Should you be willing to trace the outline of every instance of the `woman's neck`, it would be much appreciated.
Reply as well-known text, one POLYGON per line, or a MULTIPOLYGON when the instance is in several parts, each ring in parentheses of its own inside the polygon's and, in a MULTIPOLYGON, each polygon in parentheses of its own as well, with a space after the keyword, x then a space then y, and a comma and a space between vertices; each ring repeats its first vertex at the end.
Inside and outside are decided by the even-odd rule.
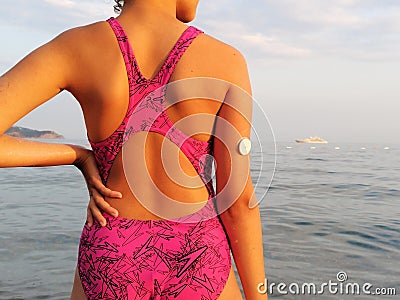
POLYGON ((129 1, 125 1, 120 18, 133 18, 137 21, 148 22, 156 22, 160 24, 167 20, 176 20, 176 0, 133 0, 129 1))

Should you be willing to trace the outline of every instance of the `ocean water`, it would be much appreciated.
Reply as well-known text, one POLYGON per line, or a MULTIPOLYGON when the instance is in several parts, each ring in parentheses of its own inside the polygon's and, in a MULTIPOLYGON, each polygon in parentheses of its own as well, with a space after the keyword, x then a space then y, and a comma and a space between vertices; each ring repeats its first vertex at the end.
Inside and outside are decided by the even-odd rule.
MULTIPOLYGON (((400 289, 400 145, 343 143, 320 145, 298 144, 290 142, 279 142, 276 147, 276 168, 271 186, 269 186, 274 169, 274 154, 271 147, 264 148, 263 153, 255 149, 251 156, 253 180, 259 200, 262 219, 265 266, 271 298, 292 299, 396 299, 396 296, 346 295, 340 292, 330 293, 325 286, 325 294, 315 295, 296 293, 295 287, 307 283, 314 283, 317 287, 326 282, 346 283, 371 284, 370 292, 376 292, 375 288, 395 288, 398 296, 400 289), (278 284, 286 284, 286 288, 277 289, 278 284)), ((0 299, 69 299, 74 275, 80 232, 85 221, 88 196, 82 175, 72 165, 59 167, 0 169, 0 299)))

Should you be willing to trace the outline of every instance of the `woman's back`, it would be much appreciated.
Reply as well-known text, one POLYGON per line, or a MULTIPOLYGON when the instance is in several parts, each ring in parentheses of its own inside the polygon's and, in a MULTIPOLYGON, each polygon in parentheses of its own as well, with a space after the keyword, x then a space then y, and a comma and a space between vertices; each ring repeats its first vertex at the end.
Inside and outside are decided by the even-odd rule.
MULTIPOLYGON (((119 210, 120 216, 137 219, 154 219, 159 218, 141 205, 145 202, 147 208, 162 205, 158 191, 176 201, 187 203, 205 202, 210 194, 190 160, 177 146, 165 141, 162 135, 152 132, 148 133, 138 132, 130 137, 131 144, 142 145, 146 150, 141 154, 140 148, 123 152, 119 150, 107 178, 107 185, 110 189, 121 191, 123 199, 107 199, 112 206, 119 210), (131 168, 126 169, 128 160, 131 168), (145 199, 141 198, 137 195, 145 195, 145 199), (130 176, 126 176, 131 169, 130 176), (140 184, 134 184, 140 180, 140 184)), ((83 110, 87 128, 89 140, 93 143, 104 141, 118 128, 125 116, 129 105, 130 90, 137 83, 128 81, 126 66, 116 35, 108 22, 100 22, 88 26, 72 30, 65 34, 67 39, 71 37, 71 52, 75 55, 75 80, 69 89, 79 101, 83 110)), ((204 34, 199 33, 188 37, 190 45, 181 53, 181 57, 169 57, 173 48, 182 37, 183 33, 188 31, 188 26, 174 18, 155 24, 151 20, 133 16, 129 11, 120 16, 115 22, 122 27, 127 38, 125 42, 133 48, 132 58, 137 64, 136 77, 149 82, 163 72, 162 68, 168 56, 176 65, 172 71, 169 82, 175 82, 187 78, 200 77, 217 78, 230 82, 234 81, 234 59, 237 52, 229 46, 204 34)), ((200 124, 190 117, 200 114, 216 115, 228 89, 228 84, 219 83, 207 87, 214 89, 215 100, 195 98, 198 94, 190 94, 191 99, 187 101, 179 101, 167 109, 167 115, 173 124, 186 117, 185 129, 178 125, 179 129, 185 133, 202 132, 191 137, 203 143, 210 140, 216 118, 208 118, 200 124)), ((200 206, 193 206, 193 210, 198 210, 200 206)), ((153 14, 151 18, 158 17, 153 14)))

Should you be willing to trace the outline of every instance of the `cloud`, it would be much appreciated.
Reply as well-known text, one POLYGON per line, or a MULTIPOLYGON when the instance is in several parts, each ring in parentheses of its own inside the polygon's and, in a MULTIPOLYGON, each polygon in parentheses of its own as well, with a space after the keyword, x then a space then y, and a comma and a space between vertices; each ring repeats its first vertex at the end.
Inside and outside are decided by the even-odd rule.
POLYGON ((303 1, 283 0, 278 3, 275 1, 274 5, 278 6, 281 12, 287 14, 289 18, 300 23, 324 26, 343 26, 347 28, 360 26, 365 21, 363 17, 356 13, 354 10, 357 0, 332 0, 328 1, 312 0, 303 1))
POLYGON ((306 48, 293 46, 286 43, 276 36, 264 34, 260 32, 255 32, 244 24, 233 22, 225 22, 210 20, 204 21, 209 30, 226 42, 230 44, 247 54, 246 56, 259 56, 265 59, 267 56, 276 58, 307 57, 311 54, 310 50, 306 48))
MULTIPOLYGON (((339 56, 343 58, 375 61, 380 60, 398 60, 400 51, 400 1, 396 0, 289 0, 252 0, 251 2, 242 0, 221 0, 217 1, 200 1, 198 17, 194 24, 199 24, 206 32, 232 44, 257 60, 307 59, 311 56, 320 57, 339 56)), ((112 0, 99 0, 95 1, 83 0, 16 0, 3 3, 0 7, 0 26, 14 25, 55 34, 70 28, 105 19, 114 14, 112 0)))
POLYGON ((307 59, 311 56, 318 58, 340 57, 344 59, 369 61, 392 60, 398 60, 400 51, 400 1, 394 0, 331 0, 327 1, 317 0, 255 0, 248 2, 237 0, 220 6, 215 2, 209 3, 200 23, 212 32, 222 36, 228 41, 234 43, 259 60, 264 59, 277 60, 294 58, 299 59, 307 59))
POLYGON ((58 6, 65 8, 69 8, 77 6, 77 3, 70 0, 45 0, 45 2, 58 6))
POLYGON ((266 1, 274 8, 277 15, 288 24, 288 28, 280 31, 281 35, 302 45, 306 45, 321 56, 334 55, 352 59, 368 60, 399 59, 400 45, 400 2, 396 1, 362 0, 332 0, 328 1, 310 0, 304 1, 282 0, 280 1, 266 1))
POLYGON ((54 34, 72 27, 78 26, 104 19, 113 15, 113 6, 110 0, 94 1, 83 0, 79 1, 73 0, 32 0, 28 1, 22 0, 13 0, 12 2, 4 3, 0 6, 0 26, 3 25, 14 24, 12 25, 48 32, 54 34))
POLYGON ((283 57, 281 56, 292 57, 309 57, 312 51, 308 49, 299 47, 291 46, 280 41, 279 38, 271 36, 272 37, 268 37, 260 33, 250 34, 244 35, 240 37, 248 47, 253 48, 257 48, 263 50, 266 54, 270 54, 276 56, 283 57))

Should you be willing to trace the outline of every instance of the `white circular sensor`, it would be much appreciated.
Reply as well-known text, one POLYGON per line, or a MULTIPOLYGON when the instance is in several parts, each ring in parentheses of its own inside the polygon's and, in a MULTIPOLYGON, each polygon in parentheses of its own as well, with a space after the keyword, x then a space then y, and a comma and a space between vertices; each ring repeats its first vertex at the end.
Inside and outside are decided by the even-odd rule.
POLYGON ((239 153, 242 155, 248 155, 250 153, 251 147, 251 141, 246 136, 239 141, 238 146, 239 153))

